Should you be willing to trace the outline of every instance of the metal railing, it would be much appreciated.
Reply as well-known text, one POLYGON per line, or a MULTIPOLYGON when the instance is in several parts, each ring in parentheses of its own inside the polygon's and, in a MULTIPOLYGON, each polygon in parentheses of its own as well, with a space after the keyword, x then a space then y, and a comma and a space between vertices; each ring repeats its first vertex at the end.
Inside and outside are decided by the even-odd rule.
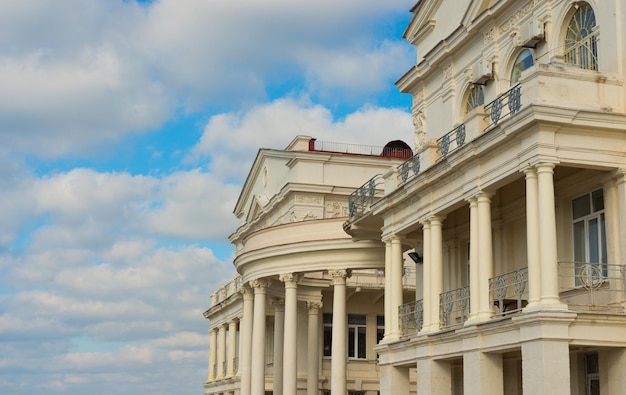
POLYGON ((469 313, 470 290, 468 285, 464 287, 441 293, 440 296, 440 328, 445 329, 460 326, 467 320, 469 313))
POLYGON ((312 145, 312 151, 339 153, 358 155, 378 156, 400 158, 410 158, 413 154, 412 150, 408 148, 396 147, 385 147, 365 145, 319 141, 315 140, 312 145))
POLYGON ((418 175, 420 171, 420 159, 419 154, 417 154, 400 164, 397 168, 400 180, 399 184, 402 185, 412 178, 418 175))
POLYGON ((597 56, 598 52, 598 48, 599 30, 597 29, 578 42, 565 49, 564 56, 564 61, 566 63, 578 66, 583 69, 598 71, 598 60, 597 56))
POLYGON ((439 146, 439 150, 443 159, 448 155, 462 147, 465 143, 466 135, 465 124, 460 124, 452 130, 437 140, 439 146))
POLYGON ((528 271, 526 267, 514 271, 497 276, 489 279, 489 289, 490 301, 496 308, 496 316, 502 316, 520 312, 528 303, 528 271))
POLYGON ((625 265, 579 262, 559 262, 559 283, 561 300, 568 305, 570 309, 584 311, 604 311, 625 312, 626 294, 626 286, 625 265))
POLYGON ((510 89, 485 106, 486 118, 490 119, 487 128, 497 125, 502 118, 513 115, 519 111, 522 105, 521 98, 521 85, 518 83, 510 88, 510 89))
POLYGON ((356 219, 364 213, 368 211, 371 205, 383 195, 384 191, 379 187, 384 184, 384 180, 381 174, 377 174, 348 196, 349 219, 356 219))
POLYGON ((398 310, 400 320, 399 320, 401 327, 401 333, 405 336, 418 333, 422 329, 423 323, 423 300, 419 300, 401 305, 398 310))

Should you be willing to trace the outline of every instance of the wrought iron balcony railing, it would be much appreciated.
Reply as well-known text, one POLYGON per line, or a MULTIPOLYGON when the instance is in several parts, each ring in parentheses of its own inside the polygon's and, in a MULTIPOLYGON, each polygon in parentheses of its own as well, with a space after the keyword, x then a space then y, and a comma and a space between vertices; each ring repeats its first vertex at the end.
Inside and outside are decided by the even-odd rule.
POLYGON ((420 173, 420 157, 418 153, 411 158, 405 161, 397 167, 398 173, 400 178, 399 182, 400 186, 407 182, 410 179, 416 176, 420 173))
POLYGON ((422 329, 423 321, 423 300, 418 300, 416 301, 399 306, 399 315, 402 335, 406 336, 418 333, 422 329))
POLYGON ((497 276, 489 279, 489 289, 490 301, 496 309, 496 316, 502 316, 512 314, 520 311, 527 305, 528 299, 528 272, 526 267, 515 271, 497 276))
POLYGON ((589 311, 612 311, 622 313, 626 312, 626 285, 625 266, 599 263, 573 262, 559 262, 559 280, 561 300, 572 310, 589 311))
POLYGON ((465 143, 466 137, 466 129, 464 124, 461 124, 437 140, 439 145, 439 149, 441 154, 441 158, 444 158, 448 155, 462 147, 465 143))
POLYGON ((443 329, 453 328, 462 325, 467 320, 469 313, 470 290, 468 285, 464 287, 441 293, 440 296, 440 328, 443 329))
POLYGON ((349 219, 352 220, 358 218, 365 212, 369 210, 370 206, 382 196, 384 192, 380 186, 384 184, 384 180, 381 174, 377 174, 348 196, 349 219))
POLYGON ((507 91, 485 106, 486 117, 490 120, 487 129, 498 124, 500 120, 508 116, 511 116, 516 113, 521 109, 522 102, 521 101, 521 85, 518 83, 512 87, 507 91))

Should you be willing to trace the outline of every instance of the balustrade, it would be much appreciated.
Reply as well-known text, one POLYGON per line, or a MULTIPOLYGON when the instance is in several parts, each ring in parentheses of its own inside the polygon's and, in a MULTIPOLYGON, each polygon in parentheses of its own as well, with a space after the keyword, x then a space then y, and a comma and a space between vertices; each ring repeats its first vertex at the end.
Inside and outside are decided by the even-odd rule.
POLYGON ((521 311, 526 305, 528 301, 528 269, 525 267, 515 271, 497 276, 489 279, 489 287, 490 301, 496 308, 496 316, 502 316, 512 314, 521 311))
POLYGON ((571 310, 594 311, 604 311, 625 312, 626 292, 626 285, 625 266, 619 265, 596 263, 566 262, 559 262, 559 274, 560 298, 571 310))
POLYGON ((416 301, 399 306, 399 315, 402 335, 405 336, 417 333, 422 329, 423 321, 423 300, 418 300, 416 301))
POLYGON ((470 290, 468 285, 464 287, 441 293, 440 296, 440 328, 445 329, 460 326, 466 321, 469 314, 469 310, 470 290))

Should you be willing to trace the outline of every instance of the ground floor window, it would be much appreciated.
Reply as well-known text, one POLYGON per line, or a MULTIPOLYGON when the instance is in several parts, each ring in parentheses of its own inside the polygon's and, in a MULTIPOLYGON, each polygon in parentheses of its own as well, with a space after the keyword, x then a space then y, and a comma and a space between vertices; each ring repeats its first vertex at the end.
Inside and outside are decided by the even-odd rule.
POLYGON ((585 364, 585 378, 586 386, 585 395, 600 395, 600 382, 599 373, 598 352, 592 353, 586 353, 584 358, 585 364))
POLYGON ((348 358, 367 359, 366 346, 366 315, 348 315, 348 358))

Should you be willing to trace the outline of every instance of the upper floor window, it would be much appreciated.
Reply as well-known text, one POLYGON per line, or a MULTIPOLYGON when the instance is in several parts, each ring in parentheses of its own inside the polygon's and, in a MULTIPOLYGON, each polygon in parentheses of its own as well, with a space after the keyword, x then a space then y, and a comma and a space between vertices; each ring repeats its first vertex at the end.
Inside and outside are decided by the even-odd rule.
POLYGON ((467 114, 473 110, 477 107, 484 104, 484 94, 483 89, 481 85, 472 84, 469 88, 465 102, 465 114, 467 114))
POLYGON ((323 316, 323 357, 332 357, 332 322, 333 318, 332 314, 324 313, 323 316))
POLYGON ((596 27, 596 21, 594 12, 591 6, 586 3, 579 3, 575 5, 576 9, 568 24, 565 39, 565 47, 564 59, 566 63, 576 65, 584 69, 593 70, 598 70, 598 41, 599 31, 596 27))
MULTIPOLYGON (((591 264, 601 272, 603 277, 607 275, 607 256, 606 231, 603 190, 599 189, 579 197, 572 201, 573 236, 574 258, 577 273, 584 268, 586 264, 591 264)), ((581 285, 579 276, 577 275, 577 285, 581 285)))
POLYGON ((524 49, 517 57, 514 63, 513 68, 511 72, 511 86, 512 86, 518 83, 522 72, 527 69, 533 66, 534 60, 532 52, 528 49, 524 49))

